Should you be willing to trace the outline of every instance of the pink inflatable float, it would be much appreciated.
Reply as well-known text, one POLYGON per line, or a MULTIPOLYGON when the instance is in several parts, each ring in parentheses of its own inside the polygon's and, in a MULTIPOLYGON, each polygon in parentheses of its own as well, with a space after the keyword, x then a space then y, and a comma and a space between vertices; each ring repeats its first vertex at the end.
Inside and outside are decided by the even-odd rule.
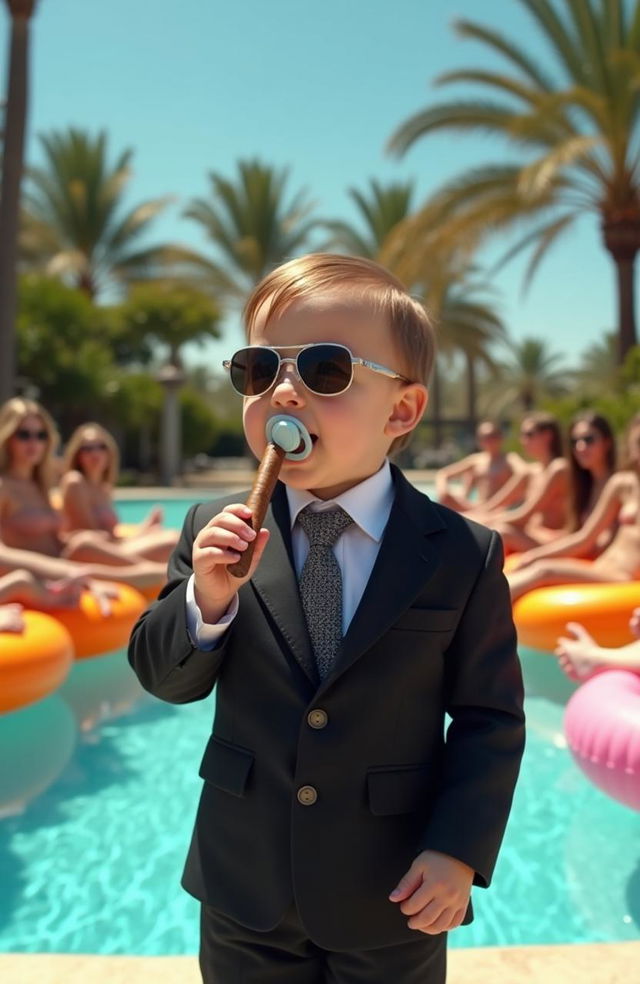
POLYGON ((572 695, 566 707, 564 721, 565 736, 577 764, 598 788, 625 805, 640 812, 640 675, 628 671, 608 670, 591 678, 572 695))

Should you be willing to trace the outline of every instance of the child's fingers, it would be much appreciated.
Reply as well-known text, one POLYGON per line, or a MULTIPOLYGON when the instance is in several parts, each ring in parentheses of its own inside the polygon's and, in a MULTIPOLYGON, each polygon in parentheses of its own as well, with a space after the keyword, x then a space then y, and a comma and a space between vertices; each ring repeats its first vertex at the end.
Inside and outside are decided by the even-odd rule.
POLYGON ((430 906, 437 905, 444 905, 437 898, 433 885, 428 882, 424 882, 400 904, 400 908, 403 913, 408 916, 414 916, 430 906))
MULTIPOLYGON (((464 916, 464 912, 459 916, 460 910, 455 910, 451 907, 446 907, 436 919, 425 925, 418 926, 419 931, 429 935, 437 935, 451 930, 459 926, 464 916)), ((411 919, 408 926, 412 929, 411 923, 411 919)))
POLYGON ((258 534, 251 564, 248 573, 248 577, 251 577, 259 564, 263 553, 270 536, 269 530, 262 528, 258 534))
POLYGON ((239 516, 229 510, 219 514, 203 528, 197 536, 194 543, 195 548, 203 549, 211 546, 229 548, 230 546, 240 551, 245 550, 247 544, 255 539, 256 533, 248 524, 245 517, 239 516))
POLYGON ((448 910, 445 904, 436 898, 430 900, 427 904, 421 907, 407 922, 410 929, 415 929, 427 932, 431 932, 440 919, 448 910))
POLYGON ((228 521, 234 522, 229 517, 233 517, 244 525, 248 525, 252 515, 251 511, 244 503, 234 503, 225 506, 223 510, 211 519, 203 528, 202 532, 213 526, 224 524, 228 521))
POLYGON ((394 902, 401 902, 409 897, 422 883, 422 874, 413 864, 408 871, 402 878, 394 889, 389 895, 389 899, 394 902))

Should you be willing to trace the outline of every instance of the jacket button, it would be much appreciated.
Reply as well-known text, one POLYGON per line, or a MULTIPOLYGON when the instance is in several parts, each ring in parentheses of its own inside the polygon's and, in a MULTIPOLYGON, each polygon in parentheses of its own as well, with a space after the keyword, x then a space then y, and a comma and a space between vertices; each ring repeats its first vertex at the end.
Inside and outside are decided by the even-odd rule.
POLYGON ((304 785, 297 790, 297 798, 301 805, 306 806, 311 806, 317 801, 318 795, 316 789, 310 785, 304 785))
POLYGON ((307 718, 307 722, 310 727, 314 729, 323 729, 328 724, 328 716, 326 712, 319 708, 315 708, 308 713, 307 718))

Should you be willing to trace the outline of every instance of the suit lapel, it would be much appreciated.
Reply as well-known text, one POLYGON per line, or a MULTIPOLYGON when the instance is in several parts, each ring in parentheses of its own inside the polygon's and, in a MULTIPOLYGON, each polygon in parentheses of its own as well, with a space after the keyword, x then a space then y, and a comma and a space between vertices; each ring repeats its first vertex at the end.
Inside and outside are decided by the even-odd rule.
POLYGON ((270 539, 252 580, 253 585, 263 601, 292 651, 295 658, 310 680, 317 685, 318 677, 301 604, 291 548, 290 516, 284 485, 278 483, 263 525, 270 531, 270 539))
POLYGON ((439 552, 428 536, 446 527, 440 516, 428 499, 410 484, 398 469, 392 466, 396 492, 394 502, 378 555, 362 598, 345 636, 341 653, 333 673, 327 679, 328 683, 344 671, 392 626, 402 612, 407 609, 425 584, 434 574, 440 562, 439 552))

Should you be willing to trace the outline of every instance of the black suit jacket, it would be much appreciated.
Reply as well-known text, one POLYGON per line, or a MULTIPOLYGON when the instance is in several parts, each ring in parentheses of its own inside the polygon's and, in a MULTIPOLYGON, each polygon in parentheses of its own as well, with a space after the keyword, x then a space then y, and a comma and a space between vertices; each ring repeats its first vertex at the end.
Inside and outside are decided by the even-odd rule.
POLYGON ((264 931, 276 926, 293 897, 310 938, 322 947, 337 950, 378 946, 415 938, 399 908, 387 898, 418 852, 428 848, 457 857, 475 869, 477 884, 488 886, 507 819, 524 743, 523 693, 500 540, 495 533, 429 501, 394 468, 395 500, 373 572, 346 635, 334 671, 320 684, 316 675, 291 556, 290 524, 285 488, 278 485, 265 524, 272 534, 254 578, 239 590, 239 613, 217 650, 208 653, 193 647, 186 629, 185 590, 195 536, 228 499, 191 508, 170 566, 170 580, 159 599, 141 617, 132 633, 128 657, 144 687, 162 699, 179 703, 205 698, 217 683, 215 723, 199 770, 204 784, 183 881, 187 891, 247 926, 264 931), (445 741, 445 711, 452 717, 445 741))

